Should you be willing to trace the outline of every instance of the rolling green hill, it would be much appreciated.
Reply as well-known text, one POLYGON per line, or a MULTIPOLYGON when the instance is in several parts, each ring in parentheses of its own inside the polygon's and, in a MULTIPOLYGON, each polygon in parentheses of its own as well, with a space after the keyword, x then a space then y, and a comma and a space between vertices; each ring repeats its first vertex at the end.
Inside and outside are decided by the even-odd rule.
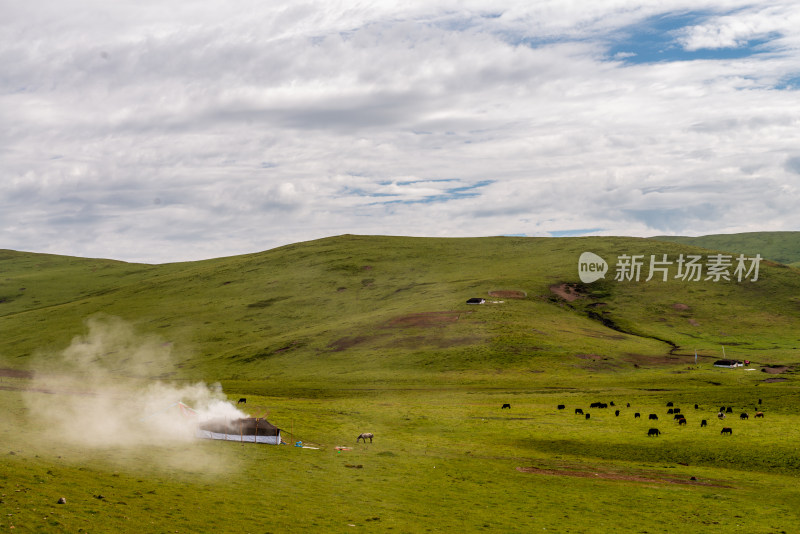
POLYGON ((715 250, 752 255, 759 254, 763 257, 773 261, 797 267, 800 266, 800 232, 760 232, 729 234, 718 234, 695 237, 677 236, 656 236, 651 239, 673 242, 715 250))
MULTIPOLYGON (((98 332, 118 318, 143 337, 156 339, 171 352, 171 358, 148 362, 146 375, 166 377, 212 377, 219 379, 279 378, 294 382, 322 372, 335 381, 422 380, 433 372, 481 375, 498 368, 508 371, 552 369, 627 370, 655 364, 687 362, 697 350, 701 357, 717 358, 725 345, 729 356, 770 364, 798 361, 800 352, 800 272, 780 264, 763 261, 757 281, 685 281, 670 278, 647 281, 647 262, 639 281, 614 281, 614 260, 623 254, 661 257, 664 253, 674 262, 680 254, 709 252, 692 246, 649 239, 598 237, 576 238, 518 238, 514 237, 443 239, 346 235, 287 246, 255 254, 186 263, 145 265, 4 251, 0 255, 0 330, 0 355, 6 367, 58 366, 58 355, 78 336, 88 335, 88 317, 98 332), (607 259, 611 268, 605 279, 582 285, 578 278, 577 257, 589 250, 607 259), (522 298, 493 297, 491 291, 517 291, 522 298), (488 303, 476 307, 464 304, 469 297, 485 297, 488 303)), ((110 363, 123 373, 126 362, 110 363)))
POLYGON ((712 250, 681 243, 618 237, 440 239, 343 235, 247 255, 157 266, 0 250, 0 503, 0 528, 16 532, 353 532, 357 529, 404 532, 790 532, 796 529, 800 397, 796 371, 800 366, 800 270, 772 261, 761 261, 757 275, 732 263, 715 282, 712 250), (238 407, 251 417, 266 417, 283 430, 284 441, 312 447, 272 446, 178 438, 172 431, 186 423, 174 404, 180 399, 198 408, 203 394, 230 408, 240 396, 248 400, 238 407), (587 251, 608 262, 604 279, 581 283, 578 260, 587 251), (713 368, 724 347, 727 357, 753 361, 746 369, 713 368), (701 256, 702 274, 685 278, 689 256, 701 256), (374 443, 355 443, 357 434, 374 431, 374 443), (638 279, 625 266, 632 259, 642 262, 638 279), (166 429, 154 423, 153 414, 170 418, 166 429), (483 305, 465 304, 471 296, 487 299, 483 305), (672 406, 683 409, 684 424, 675 418, 672 406), (721 406, 732 408, 726 419, 717 415, 721 406))

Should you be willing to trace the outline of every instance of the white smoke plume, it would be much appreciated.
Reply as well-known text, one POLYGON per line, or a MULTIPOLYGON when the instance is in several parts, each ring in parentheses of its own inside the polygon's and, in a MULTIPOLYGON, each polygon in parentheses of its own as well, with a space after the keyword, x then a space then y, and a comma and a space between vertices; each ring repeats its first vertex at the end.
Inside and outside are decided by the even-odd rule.
POLYGON ((149 378, 171 368, 172 345, 156 337, 138 334, 130 324, 116 317, 94 317, 85 322, 88 332, 73 339, 71 344, 60 353, 39 357, 31 390, 25 397, 31 421, 45 420, 48 432, 63 442, 91 449, 120 449, 153 446, 179 449, 185 452, 190 444, 197 444, 195 429, 198 423, 210 419, 222 418, 235 419, 248 416, 228 401, 219 385, 210 386, 204 383, 182 384, 149 378))

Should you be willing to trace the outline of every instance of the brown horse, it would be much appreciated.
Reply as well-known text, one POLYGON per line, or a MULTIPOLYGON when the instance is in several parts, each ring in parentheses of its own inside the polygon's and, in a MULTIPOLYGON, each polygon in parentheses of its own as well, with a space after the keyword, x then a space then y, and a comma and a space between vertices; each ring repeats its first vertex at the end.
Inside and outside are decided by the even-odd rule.
POLYGON ((367 439, 369 439, 371 444, 374 436, 373 433, 361 433, 357 438, 357 443, 361 440, 363 439, 365 444, 367 439))

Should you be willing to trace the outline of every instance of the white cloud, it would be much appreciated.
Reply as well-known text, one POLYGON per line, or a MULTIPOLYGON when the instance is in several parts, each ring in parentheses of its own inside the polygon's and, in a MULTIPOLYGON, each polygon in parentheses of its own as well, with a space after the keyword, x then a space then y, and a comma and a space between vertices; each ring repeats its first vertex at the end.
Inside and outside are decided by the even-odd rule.
POLYGON ((756 6, 747 8, 728 15, 714 17, 703 23, 685 29, 679 41, 688 50, 727 48, 734 48, 746 46, 752 41, 766 38, 773 34, 775 38, 779 36, 796 34, 796 29, 800 23, 800 8, 797 4, 793 3, 779 3, 765 7, 756 6))
POLYGON ((753 229, 797 229, 798 219, 790 203, 797 201, 798 102, 795 89, 776 90, 800 72, 797 11, 789 1, 761 8, 734 1, 676 2, 432 2, 399 8, 344 2, 292 4, 242 3, 234 13, 226 2, 139 3, 133 7, 72 0, 14 4, 0 23, 0 121, 6 126, 0 133, 0 247, 151 262, 186 260, 249 252, 338 233, 375 233, 428 235, 546 234, 553 230, 599 228, 614 234, 702 233, 753 229), (609 43, 621 31, 654 18, 693 12, 686 28, 664 34, 688 51, 718 48, 766 38, 761 54, 734 59, 675 60, 643 64, 635 50, 609 54, 609 43))

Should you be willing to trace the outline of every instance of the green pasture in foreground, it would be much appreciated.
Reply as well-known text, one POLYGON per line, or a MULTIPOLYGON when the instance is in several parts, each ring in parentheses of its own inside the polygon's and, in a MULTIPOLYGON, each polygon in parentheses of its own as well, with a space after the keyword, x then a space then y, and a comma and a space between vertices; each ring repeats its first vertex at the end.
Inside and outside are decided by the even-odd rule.
MULTIPOLYGON (((1 385, 20 389, 0 391, 3 444, 0 454, 1 530, 19 532, 322 532, 385 531, 408 532, 678 532, 793 532, 800 516, 800 457, 798 453, 800 396, 794 384, 761 382, 762 374, 702 367, 680 375, 653 370, 636 385, 607 378, 569 388, 553 387, 540 376, 520 388, 458 386, 327 389, 324 380, 293 395, 255 395, 251 392, 270 389, 269 383, 230 383, 232 398, 248 393, 248 410, 256 416, 268 411, 270 420, 295 435, 288 437, 319 449, 201 441, 169 446, 154 443, 128 448, 79 446, 48 433, 48 419, 58 416, 62 395, 25 391, 26 379, 5 379, 1 385), (43 415, 26 412, 26 396, 46 396, 53 410, 43 415), (668 400, 681 407, 689 423, 680 427, 666 413, 668 400), (354 438, 364 429, 376 433, 374 444, 356 444, 354 438), (614 401, 621 414, 615 417, 613 409, 588 409, 594 401, 614 401), (715 413, 721 404, 734 406, 735 413, 720 422, 715 413), (661 428, 662 437, 647 438, 649 427, 661 428), (589 421, 573 412, 578 406, 591 413, 589 421), (733 428, 732 436, 720 436, 722 424, 733 428), (753 419, 755 405, 763 409, 765 418, 753 419), (744 409, 752 416, 746 421, 737 417, 744 409), (659 422, 646 420, 649 413, 659 414, 659 422), (701 418, 708 419, 708 428, 699 427, 701 418), (353 448, 338 453, 337 445, 353 448)), ((118 401, 97 397, 97 403, 118 401)))
MULTIPOLYGON (((757 282, 714 281, 615 282, 613 276, 587 285, 578 281, 577 258, 588 250, 612 262, 618 255, 709 254, 692 244, 628 238, 510 238, 440 239, 340 236, 249 255, 153 266, 0 250, 0 530, 11 532, 481 532, 794 532, 800 516, 799 394, 796 371, 800 366, 800 271, 765 259, 757 282), (200 382, 196 389, 213 391, 218 382, 229 399, 247 398, 246 411, 281 426, 288 442, 299 440, 317 449, 198 441, 113 446, 104 441, 102 423, 83 437, 101 436, 90 446, 63 432, 57 424, 74 414, 75 398, 107 415, 138 420, 154 408, 143 405, 144 392, 167 391, 171 404, 200 382), (712 368, 724 349, 729 357, 752 360, 751 370, 712 368), (689 423, 682 428, 667 415, 668 400, 681 408, 689 423), (355 445, 357 434, 374 431, 375 443, 355 445), (485 306, 466 306, 467 297, 487 297, 485 306), (723 422, 715 416, 722 405, 735 407, 723 422), (490 296, 492 291, 518 291, 521 298, 490 296), (588 409, 595 402, 615 402, 615 408, 588 409), (663 431, 659 438, 646 437, 651 426, 663 431), (573 413, 577 407, 591 413, 589 420, 573 413), (731 437, 719 434, 723 425, 733 428, 731 437)), ((726 243, 725 251, 751 253, 743 241, 726 243)), ((791 251, 791 244, 772 242, 776 250, 791 251)))

